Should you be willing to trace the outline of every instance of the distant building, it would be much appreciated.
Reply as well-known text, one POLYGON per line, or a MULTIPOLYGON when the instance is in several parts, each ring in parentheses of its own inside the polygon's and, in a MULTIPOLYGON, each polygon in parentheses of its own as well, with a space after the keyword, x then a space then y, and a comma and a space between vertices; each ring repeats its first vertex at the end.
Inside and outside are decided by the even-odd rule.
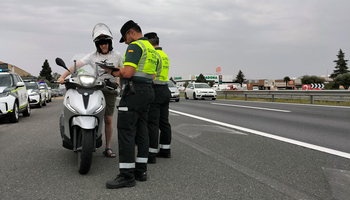
POLYGON ((22 77, 25 76, 31 76, 31 74, 13 65, 6 63, 0 61, 0 69, 8 69, 12 70, 10 72, 16 73, 22 77))
POLYGON ((291 90, 301 90, 302 88, 302 86, 301 79, 291 79, 287 84, 287 89, 286 86, 286 82, 283 81, 283 79, 272 80, 264 79, 260 79, 256 80, 252 79, 251 80, 247 80, 247 90, 253 90, 253 87, 258 87, 259 90, 282 90, 286 89, 291 90))
MULTIPOLYGON (((219 84, 219 75, 215 74, 216 75, 203 75, 207 81, 215 81, 213 88, 217 90, 228 90, 234 88, 244 90, 253 90, 253 87, 258 87, 259 90, 301 90, 303 86, 300 78, 292 78, 287 84, 287 88, 285 82, 281 79, 275 79, 277 80, 269 79, 250 79, 246 80, 242 87, 237 83, 233 83, 234 79, 232 75, 221 75, 222 77, 221 83, 219 84)), ((177 87, 183 87, 183 86, 187 80, 189 82, 196 81, 199 75, 186 75, 182 76, 172 77, 176 83, 177 87)), ((326 83, 327 83, 333 80, 328 77, 329 78, 320 76, 325 79, 326 83)))
MULTIPOLYGON (((199 75, 185 75, 183 76, 179 76, 173 77, 174 81, 175 81, 177 86, 183 86, 186 81, 190 82, 195 81, 196 81, 199 75)), ((219 75, 215 74, 216 75, 205 75, 203 74, 207 81, 214 81, 215 83, 219 83, 219 75)), ((222 77, 222 84, 226 83, 233 83, 233 76, 231 75, 221 75, 222 77)))

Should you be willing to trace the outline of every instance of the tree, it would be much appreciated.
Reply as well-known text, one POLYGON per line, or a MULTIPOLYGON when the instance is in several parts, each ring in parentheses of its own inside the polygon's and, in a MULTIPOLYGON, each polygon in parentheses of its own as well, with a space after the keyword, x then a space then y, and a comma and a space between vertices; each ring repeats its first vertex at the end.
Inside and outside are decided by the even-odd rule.
POLYGON ((52 74, 51 76, 52 71, 50 67, 47 58, 43 64, 42 69, 40 72, 40 77, 45 77, 45 79, 48 79, 46 80, 51 81, 53 79, 52 74))
MULTIPOLYGON (((56 72, 54 73, 53 74, 53 80, 57 80, 61 75, 56 72)), ((54 88, 58 88, 59 86, 60 85, 55 83, 54 83, 47 84, 51 87, 54 88)))
POLYGON ((285 76, 283 80, 286 84, 286 91, 287 89, 287 85, 290 80, 291 80, 290 77, 286 76, 286 78, 285 76))
POLYGON ((241 86, 242 88, 242 85, 245 81, 246 80, 244 75, 242 71, 240 69, 236 77, 236 81, 235 82, 239 83, 241 86))
POLYGON ((312 76, 304 75, 301 79, 302 84, 306 84, 317 83, 324 83, 325 80, 322 78, 318 77, 314 75, 312 76))
POLYGON ((335 82, 338 86, 338 88, 340 84, 341 85, 346 89, 348 89, 350 85, 350 73, 344 73, 346 74, 341 74, 337 76, 334 80, 335 82))
POLYGON ((211 87, 213 87, 215 83, 216 82, 212 80, 208 82, 208 85, 211 87))
POLYGON ((56 72, 54 73, 53 74, 53 80, 57 80, 61 75, 56 72))
POLYGON ((186 88, 189 84, 188 80, 187 82, 186 80, 185 83, 184 82, 183 87, 185 87, 186 88))
POLYGON ((199 83, 207 83, 207 81, 202 73, 198 76, 198 77, 196 81, 194 82, 199 83))
POLYGON ((344 54, 340 48, 338 55, 337 54, 338 60, 336 60, 332 61, 336 63, 335 70, 333 70, 333 73, 329 76, 334 79, 335 78, 339 75, 341 74, 345 74, 349 72, 350 72, 348 69, 347 64, 348 60, 346 60, 344 59, 345 55, 344 57, 345 52, 344 54))

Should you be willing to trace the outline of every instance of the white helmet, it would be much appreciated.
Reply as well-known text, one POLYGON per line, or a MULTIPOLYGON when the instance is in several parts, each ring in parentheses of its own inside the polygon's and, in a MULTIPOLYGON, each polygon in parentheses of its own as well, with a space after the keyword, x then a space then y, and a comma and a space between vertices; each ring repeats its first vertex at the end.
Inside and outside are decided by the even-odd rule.
POLYGON ((102 23, 97 23, 93 29, 92 34, 93 43, 101 39, 108 39, 112 40, 113 38, 112 34, 109 28, 106 24, 102 23))

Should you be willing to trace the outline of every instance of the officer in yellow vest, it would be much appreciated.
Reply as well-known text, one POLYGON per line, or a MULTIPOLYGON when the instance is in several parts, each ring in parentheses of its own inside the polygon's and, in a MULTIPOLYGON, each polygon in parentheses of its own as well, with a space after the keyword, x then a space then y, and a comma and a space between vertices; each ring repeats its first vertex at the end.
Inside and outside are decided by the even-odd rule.
POLYGON ((155 100, 151 104, 148 116, 148 125, 147 123, 150 144, 148 162, 152 164, 156 163, 156 157, 171 158, 170 148, 171 138, 171 126, 169 122, 169 105, 171 93, 167 85, 169 68, 169 60, 167 55, 162 51, 162 47, 159 47, 159 38, 156 33, 152 32, 144 35, 146 37, 156 50, 160 61, 157 69, 154 81, 153 88, 155 92, 155 100), (158 150, 158 140, 159 142, 159 153, 158 150), (160 129, 160 135, 158 134, 160 129))
POLYGON ((132 20, 128 20, 122 27, 120 31, 122 36, 120 43, 125 42, 128 46, 124 58, 124 68, 105 69, 114 76, 120 77, 121 91, 121 99, 118 108, 118 119, 117 123, 118 135, 119 159, 119 169, 120 173, 115 180, 107 181, 106 188, 115 189, 125 187, 131 187, 135 186, 135 179, 139 181, 147 181, 147 167, 149 143, 147 124, 148 113, 151 102, 154 100, 154 91, 152 87, 153 77, 156 71, 158 59, 155 49, 142 34, 140 26, 132 20), (137 155, 135 160, 135 144, 138 146, 137 155))

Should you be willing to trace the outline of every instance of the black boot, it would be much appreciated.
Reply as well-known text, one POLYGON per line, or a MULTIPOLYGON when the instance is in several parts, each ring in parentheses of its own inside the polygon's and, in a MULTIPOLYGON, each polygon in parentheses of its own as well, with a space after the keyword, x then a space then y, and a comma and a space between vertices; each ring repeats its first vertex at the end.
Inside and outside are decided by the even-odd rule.
POLYGON ((147 181, 147 172, 142 172, 144 173, 140 174, 135 173, 135 179, 138 181, 147 181))
POLYGON ((134 177, 131 178, 122 176, 120 173, 115 179, 106 183, 106 187, 109 189, 116 189, 126 187, 134 187, 136 183, 134 177))
POLYGON ((169 158, 171 158, 171 154, 170 149, 165 149, 167 150, 161 149, 160 150, 156 155, 156 157, 169 158))
POLYGON ((154 153, 149 153, 148 158, 148 163, 151 164, 155 164, 156 162, 156 154, 154 153))

